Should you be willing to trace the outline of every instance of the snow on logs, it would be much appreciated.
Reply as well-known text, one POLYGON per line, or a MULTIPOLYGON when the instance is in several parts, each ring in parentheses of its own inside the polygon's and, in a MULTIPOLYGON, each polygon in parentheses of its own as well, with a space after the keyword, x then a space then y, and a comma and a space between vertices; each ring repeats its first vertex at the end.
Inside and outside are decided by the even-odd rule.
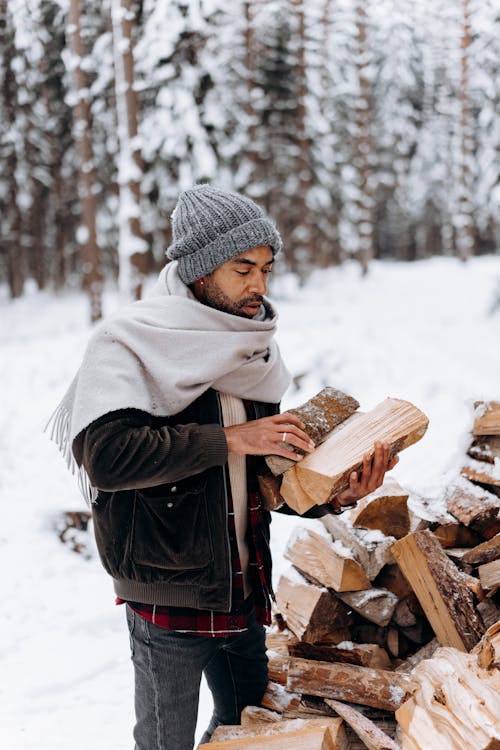
MULTIPOLYGON (((500 586, 500 487, 493 482, 500 458, 500 425, 491 418, 499 412, 489 407, 477 410, 489 415, 486 425, 474 438, 467 454, 477 466, 474 480, 459 476, 442 497, 429 499, 409 493, 388 478, 381 488, 341 515, 327 515, 294 532, 284 553, 293 566, 281 576, 276 593, 282 630, 267 633, 270 681, 260 707, 246 707, 241 718, 243 728, 223 728, 209 745, 216 750, 303 749, 395 750, 500 750, 500 612, 497 593, 500 586), (339 736, 329 735, 317 719, 336 720, 339 736)), ((298 464, 286 472, 300 498, 309 503, 309 485, 302 480, 298 464)), ((301 466, 325 448, 332 436, 346 430, 365 416, 354 413, 342 422, 301 466)), ((279 476, 273 476, 275 501, 280 502, 279 476)), ((328 488, 337 474, 328 464, 328 488)))

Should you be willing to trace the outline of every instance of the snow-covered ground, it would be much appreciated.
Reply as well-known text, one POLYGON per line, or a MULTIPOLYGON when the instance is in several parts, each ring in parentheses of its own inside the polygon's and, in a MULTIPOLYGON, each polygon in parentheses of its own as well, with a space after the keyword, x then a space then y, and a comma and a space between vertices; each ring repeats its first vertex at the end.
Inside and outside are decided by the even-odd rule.
MULTIPOLYGON (((86 508, 74 481, 42 429, 78 366, 89 333, 86 299, 78 292, 56 296, 33 291, 14 303, 0 297, 0 375, 1 397, 0 424, 0 563, 3 605, 0 614, 0 745, 3 750, 116 750, 132 747, 132 678, 123 608, 115 607, 111 584, 95 556, 88 561, 59 542, 53 526, 62 510, 86 508)), ((438 500, 447 481, 456 472, 470 424, 474 399, 500 398, 500 257, 482 257, 465 264, 453 259, 438 258, 409 265, 389 262, 374 262, 367 278, 361 278, 356 264, 315 272, 303 287, 291 275, 275 279, 271 295, 280 311, 279 342, 300 387, 289 391, 283 406, 297 405, 327 384, 352 393, 366 410, 389 395, 409 399, 426 412, 431 422, 424 440, 404 452, 393 474, 407 488, 438 500)), ((282 551, 296 519, 274 517, 273 540, 276 574, 283 568, 282 551)), ((210 699, 204 687, 201 698, 199 731, 210 715, 210 699)), ((104 307, 109 314, 118 304, 116 294, 108 292, 104 307)))

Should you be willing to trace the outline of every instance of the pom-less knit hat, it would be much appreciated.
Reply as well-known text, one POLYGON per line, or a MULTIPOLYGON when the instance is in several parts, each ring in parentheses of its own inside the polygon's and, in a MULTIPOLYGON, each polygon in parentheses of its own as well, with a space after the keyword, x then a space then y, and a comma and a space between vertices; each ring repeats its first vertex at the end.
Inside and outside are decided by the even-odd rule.
POLYGON ((184 283, 189 284, 214 270, 227 261, 254 247, 270 245, 274 256, 281 250, 282 240, 273 222, 266 217, 262 209, 251 200, 240 194, 223 190, 203 183, 181 193, 172 215, 173 240, 167 251, 167 257, 178 262, 178 273, 184 283))

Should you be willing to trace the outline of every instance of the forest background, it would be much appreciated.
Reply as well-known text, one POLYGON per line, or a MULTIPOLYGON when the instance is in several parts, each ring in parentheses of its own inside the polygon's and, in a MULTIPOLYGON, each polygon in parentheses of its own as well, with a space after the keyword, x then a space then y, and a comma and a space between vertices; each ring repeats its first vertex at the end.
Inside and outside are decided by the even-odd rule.
POLYGON ((145 276, 161 267, 170 237, 169 217, 179 192, 196 182, 207 181, 245 193, 265 207, 285 237, 284 267, 304 277, 312 270, 356 257, 365 273, 372 258, 418 259, 442 253, 466 259, 473 254, 497 253, 500 246, 500 10, 497 0, 142 0, 0 0, 0 293, 13 298, 21 296, 30 278, 40 289, 85 288, 90 295, 92 320, 102 316, 102 287, 107 280, 117 280, 124 295, 139 298, 145 276))

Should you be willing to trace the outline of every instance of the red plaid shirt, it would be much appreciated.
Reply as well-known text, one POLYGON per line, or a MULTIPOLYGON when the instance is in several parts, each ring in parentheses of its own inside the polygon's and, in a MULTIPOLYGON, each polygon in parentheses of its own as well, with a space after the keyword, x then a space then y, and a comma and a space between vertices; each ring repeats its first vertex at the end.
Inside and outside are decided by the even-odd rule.
MULTIPOLYGON (((249 613, 254 609, 257 623, 261 625, 268 625, 271 621, 271 592, 265 577, 264 562, 264 552, 261 548, 262 536, 258 529, 263 520, 262 515, 263 511, 255 467, 255 458, 247 455, 248 518, 249 538, 249 579, 253 594, 244 601, 243 578, 236 537, 233 502, 229 491, 228 496, 228 530, 231 553, 232 581, 232 606, 230 612, 222 612, 190 608, 127 602, 130 607, 141 616, 159 627, 183 633, 209 637, 224 637, 247 631, 249 613)), ((123 604, 123 600, 117 599, 116 604, 123 604)), ((228 475, 226 485, 230 487, 228 475)))

